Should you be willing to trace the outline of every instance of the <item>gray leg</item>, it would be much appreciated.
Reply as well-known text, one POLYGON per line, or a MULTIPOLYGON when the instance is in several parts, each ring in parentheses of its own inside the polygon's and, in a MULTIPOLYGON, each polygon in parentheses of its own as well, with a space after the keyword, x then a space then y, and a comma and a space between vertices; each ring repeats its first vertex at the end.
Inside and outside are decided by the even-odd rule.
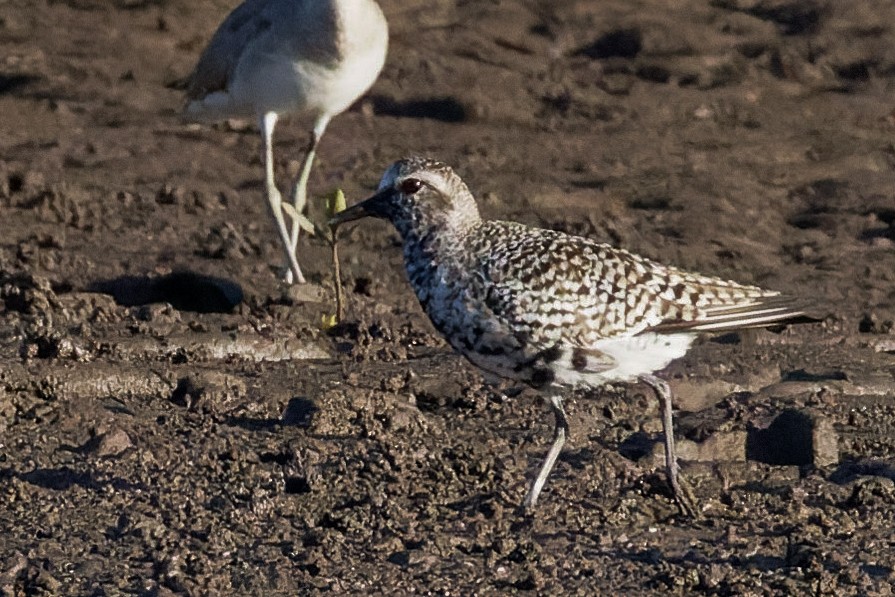
POLYGON ((305 280, 290 245, 288 232, 282 210, 282 197, 276 186, 274 176, 272 136, 274 128, 278 118, 276 113, 268 112, 260 120, 260 126, 262 137, 264 153, 265 175, 265 191, 271 213, 275 221, 282 245, 286 253, 288 265, 290 269, 288 276, 290 283, 293 276, 298 283, 304 283, 305 280))
POLYGON ((665 450, 665 462, 666 474, 676 503, 682 514, 692 517, 696 517, 696 511, 693 505, 695 501, 693 497, 689 492, 682 489, 679 478, 679 469, 674 442, 672 402, 672 395, 669 385, 664 380, 652 375, 644 375, 639 378, 654 390, 662 405, 662 420, 665 450))
MULTIPOLYGON (((329 117, 325 116, 318 119, 312 132, 311 142, 308 147, 301 171, 293 189, 291 199, 295 212, 301 214, 305 207, 307 200, 307 184, 316 154, 316 149, 329 121, 329 117)), ((290 236, 290 248, 294 257, 296 251, 300 228, 298 221, 293 221, 290 236)), ((287 271, 286 281, 291 283, 292 271, 287 271)))
POLYGON ((555 425, 553 442, 523 502, 523 507, 527 509, 534 508, 540 493, 561 451, 569 432, 569 427, 562 404, 562 398, 558 395, 554 395, 549 398, 555 418, 555 425))

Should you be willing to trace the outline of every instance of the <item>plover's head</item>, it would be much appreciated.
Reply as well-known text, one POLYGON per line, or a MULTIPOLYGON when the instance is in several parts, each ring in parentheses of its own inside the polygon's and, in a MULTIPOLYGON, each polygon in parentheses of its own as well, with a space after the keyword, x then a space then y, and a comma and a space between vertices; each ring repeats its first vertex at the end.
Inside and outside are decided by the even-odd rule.
POLYGON ((404 237, 413 230, 419 233, 428 228, 460 229, 481 220, 472 195, 465 184, 449 166, 434 160, 418 157, 410 157, 395 162, 386 171, 381 180, 376 194, 340 213, 333 219, 333 223, 341 223, 365 217, 375 217, 390 221, 404 237))

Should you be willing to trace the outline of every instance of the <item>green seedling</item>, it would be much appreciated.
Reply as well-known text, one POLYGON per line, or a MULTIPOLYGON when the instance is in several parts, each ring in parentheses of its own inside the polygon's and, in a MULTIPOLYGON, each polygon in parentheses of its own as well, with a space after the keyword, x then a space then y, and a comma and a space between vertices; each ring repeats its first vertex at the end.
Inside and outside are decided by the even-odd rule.
MULTIPOLYGON (((328 226, 328 230, 325 230, 313 222, 293 206, 284 202, 281 207, 286 215, 299 224, 300 228, 310 235, 316 235, 327 240, 332 248, 332 269, 335 283, 336 297, 336 314, 323 314, 321 324, 322 329, 327 330, 341 322, 344 316, 344 295, 341 280, 340 264, 338 256, 337 233, 338 224, 328 226)), ((337 188, 326 197, 325 206, 327 220, 331 220, 336 215, 346 209, 346 199, 343 191, 337 188)))

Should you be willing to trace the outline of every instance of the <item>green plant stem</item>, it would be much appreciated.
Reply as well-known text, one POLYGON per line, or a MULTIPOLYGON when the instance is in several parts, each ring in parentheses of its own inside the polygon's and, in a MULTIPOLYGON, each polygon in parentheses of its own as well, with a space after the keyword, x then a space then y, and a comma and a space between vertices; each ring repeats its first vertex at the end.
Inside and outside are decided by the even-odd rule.
POLYGON ((344 298, 341 280, 340 262, 338 255, 338 246, 337 227, 331 227, 332 237, 332 264, 335 281, 336 301, 336 324, 340 323, 344 316, 344 298))

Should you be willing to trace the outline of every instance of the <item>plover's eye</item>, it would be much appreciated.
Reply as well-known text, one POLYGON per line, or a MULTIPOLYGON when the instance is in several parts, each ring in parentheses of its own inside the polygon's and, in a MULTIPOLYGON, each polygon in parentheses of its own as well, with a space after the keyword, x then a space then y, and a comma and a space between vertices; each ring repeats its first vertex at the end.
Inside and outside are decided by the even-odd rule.
POLYGON ((423 184, 420 180, 412 178, 408 178, 401 182, 400 188, 402 193, 407 195, 411 195, 419 191, 423 185, 423 184))

